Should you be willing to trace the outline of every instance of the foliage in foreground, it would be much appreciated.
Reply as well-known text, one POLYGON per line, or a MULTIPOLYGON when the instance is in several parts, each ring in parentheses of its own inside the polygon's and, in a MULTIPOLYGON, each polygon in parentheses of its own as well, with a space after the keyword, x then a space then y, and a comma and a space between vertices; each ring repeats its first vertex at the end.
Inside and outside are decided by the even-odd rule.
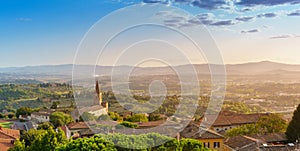
POLYGON ((21 141, 16 141, 14 147, 8 150, 11 151, 69 151, 71 150, 76 151, 91 151, 89 150, 102 151, 209 151, 209 149, 203 147, 203 145, 200 141, 191 139, 182 139, 179 141, 173 138, 154 133, 145 134, 139 135, 111 134, 106 135, 100 134, 94 136, 90 138, 81 138, 74 140, 66 140, 64 134, 60 129, 56 133, 52 128, 47 130, 31 130, 25 134, 21 141), (156 146, 157 143, 160 146, 156 146), (135 148, 133 149, 127 149, 129 148, 135 148))
POLYGON ((13 148, 10 148, 9 151, 54 151, 57 147, 67 143, 67 141, 64 132, 60 129, 58 129, 57 133, 54 129, 50 128, 47 130, 33 130, 33 129, 28 132, 27 131, 21 139, 21 141, 19 140, 16 141, 13 148))
POLYGON ((135 135, 114 134, 104 135, 100 134, 95 136, 91 138, 81 138, 76 140, 72 140, 68 143, 56 149, 58 151, 80 150, 83 151, 95 150, 114 151, 130 151, 134 150, 139 151, 208 151, 209 149, 203 147, 202 143, 196 140, 190 139, 182 139, 178 142, 176 139, 153 133, 149 133, 151 134, 135 135), (154 144, 163 144, 156 147, 154 144), (112 144, 113 141, 116 145, 112 144), (127 148, 134 148, 135 149, 129 149, 127 148), (166 141, 166 143, 162 143, 166 141))
POLYGON ((280 115, 276 114, 271 114, 269 115, 260 117, 260 118, 256 124, 248 124, 238 127, 231 129, 226 132, 226 136, 229 137, 240 135, 262 134, 274 133, 281 132, 285 132, 287 127, 287 123, 286 122, 280 115))

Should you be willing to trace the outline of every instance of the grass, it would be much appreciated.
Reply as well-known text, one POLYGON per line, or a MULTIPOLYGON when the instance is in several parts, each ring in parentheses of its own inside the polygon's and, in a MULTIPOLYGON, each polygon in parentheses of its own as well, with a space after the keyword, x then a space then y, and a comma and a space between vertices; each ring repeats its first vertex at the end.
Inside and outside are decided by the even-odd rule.
POLYGON ((1 124, 0 122, 0 126, 4 128, 10 128, 10 126, 14 123, 10 122, 2 122, 1 124))

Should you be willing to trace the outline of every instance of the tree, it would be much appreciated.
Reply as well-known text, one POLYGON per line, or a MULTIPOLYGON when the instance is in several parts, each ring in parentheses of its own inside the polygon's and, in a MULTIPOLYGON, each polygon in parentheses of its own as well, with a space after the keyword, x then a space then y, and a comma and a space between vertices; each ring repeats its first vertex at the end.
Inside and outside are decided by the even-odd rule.
POLYGON ((207 151, 210 149, 204 148, 203 144, 199 141, 194 139, 181 139, 180 142, 180 149, 178 150, 185 151, 207 151))
POLYGON ((53 101, 53 102, 50 108, 53 109, 57 109, 59 104, 61 103, 58 101, 53 101))
POLYGON ((58 129, 58 132, 55 132, 54 129, 50 129, 46 130, 31 130, 32 135, 30 144, 26 145, 25 139, 21 141, 17 140, 14 147, 9 150, 12 151, 64 151, 75 150, 88 151, 92 150, 115 151, 130 151, 134 150, 139 151, 199 151, 208 151, 209 149, 203 147, 202 143, 200 141, 191 139, 183 139, 179 141, 173 138, 155 133, 151 133, 138 135, 129 135, 114 133, 116 134, 97 134, 90 138, 81 138, 74 140, 66 140, 65 136, 61 129, 58 129), (134 147, 136 149, 131 149, 134 147))
POLYGON ((126 121, 121 122, 120 124, 116 125, 116 128, 119 129, 126 127, 131 128, 138 128, 138 125, 137 124, 126 121))
POLYGON ((162 119, 160 115, 161 114, 154 114, 153 113, 149 114, 149 118, 148 116, 149 121, 157 121, 162 119))
POLYGON ((241 135, 260 134, 275 133, 280 132, 284 132, 286 129, 287 125, 285 121, 286 120, 283 120, 281 116, 277 114, 272 114, 264 116, 263 116, 259 118, 258 122, 255 124, 250 124, 244 125, 231 129, 226 132, 226 136, 230 137, 233 136, 241 135))
POLYGON ((64 124, 68 124, 72 122, 73 122, 73 121, 72 117, 68 114, 66 114, 62 112, 55 112, 51 114, 50 117, 50 121, 53 125, 55 128, 61 126, 66 125, 64 124))
POLYGON ((25 141, 24 143, 24 141, 16 140, 14 144, 14 147, 9 149, 8 151, 26 151, 25 141))
POLYGON ((17 118, 21 115, 31 115, 32 112, 36 111, 36 109, 34 109, 27 107, 20 107, 22 108, 17 109, 16 114, 17 118))
POLYGON ((25 133, 24 136, 21 137, 21 141, 17 140, 14 145, 15 146, 9 150, 11 151, 52 151, 56 148, 63 145, 67 143, 67 141, 64 132, 59 128, 57 132, 53 131, 55 130, 51 128, 47 130, 36 130, 32 129, 25 133))
POLYGON ((148 119, 145 114, 134 114, 134 115, 126 117, 126 119, 124 120, 131 122, 148 122, 148 119))
POLYGON ((20 140, 25 142, 25 145, 26 147, 31 145, 32 142, 38 137, 43 134, 44 130, 39 130, 31 129, 27 132, 25 132, 23 136, 21 136, 20 140))
POLYGON ((10 111, 7 115, 9 119, 11 119, 15 117, 15 113, 11 112, 10 111))
POLYGON ((255 124, 247 124, 245 125, 244 125, 231 129, 226 132, 226 136, 229 137, 241 135, 247 135, 260 133, 258 131, 257 125, 255 124))
POLYGON ((52 123, 48 122, 44 122, 46 123, 39 124, 37 128, 39 130, 49 130, 47 129, 53 128, 53 127, 52 123))
POLYGON ((46 151, 52 151, 56 149, 54 148, 61 146, 66 143, 67 143, 67 141, 63 131, 59 128, 57 133, 56 131, 55 133, 54 129, 48 129, 47 131, 43 131, 43 134, 38 136, 40 136, 41 137, 36 137, 34 141, 33 141, 31 146, 28 147, 30 151, 37 151, 41 150, 46 151))
POLYGON ((114 112, 108 112, 108 114, 112 120, 116 121, 121 120, 121 118, 119 114, 114 112))
POLYGON ((286 135, 289 141, 294 142, 297 140, 299 141, 300 137, 300 103, 295 111, 294 111, 292 120, 291 121, 288 126, 286 131, 286 135))
POLYGON ((261 133, 272 133, 281 132, 285 132, 287 127, 286 121, 278 114, 271 114, 269 115, 260 117, 260 118, 257 123, 258 127, 258 131, 261 133))
POLYGON ((69 151, 74 150, 74 151, 78 150, 83 151, 99 150, 104 151, 117 151, 117 150, 113 143, 110 142, 103 138, 97 137, 93 137, 91 138, 81 138, 74 140, 72 140, 68 143, 62 146, 56 148, 56 151, 69 151))

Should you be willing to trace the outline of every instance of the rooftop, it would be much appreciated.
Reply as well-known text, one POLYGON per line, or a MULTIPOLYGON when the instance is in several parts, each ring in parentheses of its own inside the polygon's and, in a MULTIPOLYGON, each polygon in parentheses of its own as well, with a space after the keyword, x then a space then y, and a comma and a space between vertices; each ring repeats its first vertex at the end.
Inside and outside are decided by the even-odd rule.
POLYGON ((19 139, 20 137, 20 131, 18 130, 16 130, 5 128, 0 127, 0 138, 7 139, 19 139))
POLYGON ((78 122, 76 123, 72 123, 68 125, 67 125, 70 130, 79 129, 89 129, 88 125, 84 122, 78 122))
POLYGON ((259 119, 261 116, 265 116, 269 114, 265 113, 247 114, 243 114, 227 111, 223 111, 218 114, 206 114, 203 119, 202 119, 204 123, 208 124, 213 123, 212 125, 215 126, 227 126, 234 125, 249 124, 256 123, 259 119), (215 121, 212 120, 215 119, 215 121))
POLYGON ((220 134, 219 134, 216 132, 212 130, 198 126, 198 125, 192 123, 190 124, 180 133, 181 137, 186 138, 203 139, 219 139, 217 138, 223 139, 224 137, 220 134))
POLYGON ((13 143, 11 139, 4 139, 0 138, 0 151, 6 151, 10 148, 13 147, 13 143))
POLYGON ((282 142, 286 142, 289 140, 286 137, 285 133, 281 132, 282 133, 278 133, 264 134, 260 134, 250 135, 250 137, 257 139, 258 139, 267 143, 273 143, 282 142))
POLYGON ((224 142, 224 144, 235 150, 240 151, 246 151, 253 150, 257 150, 257 142, 254 140, 244 136, 233 136, 235 137, 226 138, 224 142))

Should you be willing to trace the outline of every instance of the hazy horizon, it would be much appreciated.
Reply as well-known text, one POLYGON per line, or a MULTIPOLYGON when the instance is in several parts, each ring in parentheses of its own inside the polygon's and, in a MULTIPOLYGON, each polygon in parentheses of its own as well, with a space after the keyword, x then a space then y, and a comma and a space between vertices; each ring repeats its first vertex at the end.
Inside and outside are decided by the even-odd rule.
MULTIPOLYGON (((18 68, 31 67, 48 66, 57 66, 72 65, 72 66, 75 64, 69 63, 71 64, 49 64, 33 65, 16 66, 10 66, 4 67, 6 66, 0 66, 0 68, 18 68)), ((281 62, 278 62, 266 60, 261 60, 263 61, 254 61, 246 62, 236 63, 224 64, 225 66, 228 65, 239 65, 253 63, 261 63, 265 62, 274 63, 290 65, 299 65, 300 67, 300 64, 293 64, 281 62)), ((205 63, 197 63, 192 65, 205 65, 209 64, 216 65, 223 65, 221 64, 205 63)), ((87 66, 94 66, 96 65, 89 64, 77 64, 75 65, 87 66)), ((138 67, 168 67, 166 66, 135 66, 138 67)), ((114 65, 97 65, 98 66, 107 67, 111 67, 114 65)), ((176 66, 180 66, 189 65, 187 64, 182 64, 178 65, 173 65, 176 66)), ((128 65, 124 64, 125 65, 117 65, 120 66, 130 66, 132 65, 128 65)))

